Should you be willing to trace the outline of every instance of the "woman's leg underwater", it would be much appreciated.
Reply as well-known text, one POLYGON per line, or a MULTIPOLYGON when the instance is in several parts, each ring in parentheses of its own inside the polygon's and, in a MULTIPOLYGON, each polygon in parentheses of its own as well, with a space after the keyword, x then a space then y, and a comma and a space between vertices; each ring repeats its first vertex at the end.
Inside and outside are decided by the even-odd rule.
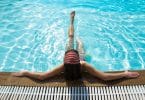
POLYGON ((72 11, 70 14, 70 24, 68 32, 68 36, 69 40, 67 44, 66 50, 70 50, 74 48, 74 23, 75 11, 72 11))
POLYGON ((78 38, 77 39, 76 43, 77 41, 77 51, 79 52, 80 60, 83 61, 85 60, 85 52, 82 41, 78 38))

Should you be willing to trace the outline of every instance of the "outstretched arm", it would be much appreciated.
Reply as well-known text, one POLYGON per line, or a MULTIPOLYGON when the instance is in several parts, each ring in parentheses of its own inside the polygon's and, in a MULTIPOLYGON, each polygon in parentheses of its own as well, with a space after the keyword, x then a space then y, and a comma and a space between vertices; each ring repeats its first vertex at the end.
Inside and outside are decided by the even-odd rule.
POLYGON ((60 65, 54 69, 50 71, 43 73, 34 72, 24 71, 13 73, 12 74, 13 76, 22 77, 20 76, 25 76, 29 77, 40 80, 44 80, 45 79, 56 75, 62 73, 60 72, 64 71, 64 65, 62 65, 64 64, 60 65))
POLYGON ((89 64, 85 62, 81 65, 83 65, 83 69, 90 73, 92 75, 106 81, 109 80, 113 80, 123 78, 135 78, 139 76, 139 73, 137 72, 128 72, 128 71, 117 73, 106 73, 99 71, 94 68, 89 64))

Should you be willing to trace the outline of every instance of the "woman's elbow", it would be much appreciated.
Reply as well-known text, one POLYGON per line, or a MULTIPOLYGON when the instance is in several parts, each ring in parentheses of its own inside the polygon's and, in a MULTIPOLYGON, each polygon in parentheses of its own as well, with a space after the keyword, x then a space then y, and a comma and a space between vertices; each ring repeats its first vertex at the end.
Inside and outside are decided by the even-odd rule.
POLYGON ((110 80, 110 79, 109 75, 104 75, 100 78, 104 81, 106 81, 110 80))
POLYGON ((42 81, 46 79, 43 75, 39 75, 41 76, 38 76, 38 80, 42 81))

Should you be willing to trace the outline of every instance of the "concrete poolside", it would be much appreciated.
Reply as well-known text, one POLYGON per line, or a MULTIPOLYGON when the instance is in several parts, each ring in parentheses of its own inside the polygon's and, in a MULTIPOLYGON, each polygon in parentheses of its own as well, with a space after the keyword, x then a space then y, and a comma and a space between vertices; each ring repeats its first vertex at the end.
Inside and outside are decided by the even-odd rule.
POLYGON ((145 70, 140 70, 142 71, 137 71, 140 73, 140 77, 133 79, 121 79, 113 81, 106 81, 106 82, 93 77, 87 73, 83 73, 83 77, 82 81, 66 82, 63 77, 63 74, 54 77, 44 81, 40 81, 32 79, 25 77, 15 77, 11 76, 11 73, 1 72, 0 75, 0 100, 55 100, 104 100, 145 100, 145 77, 144 79, 145 74, 145 70))
POLYGON ((9 72, 0 72, 0 85, 4 85, 19 86, 69 86, 67 85, 72 86, 83 86, 81 85, 90 86, 104 86, 117 85, 115 86, 124 85, 145 85, 145 77, 144 79, 145 74, 145 70, 144 70, 137 71, 141 74, 140 75, 138 78, 130 79, 123 78, 118 80, 110 81, 103 81, 97 78, 92 76, 85 72, 82 76, 83 76, 83 77, 82 81, 66 82, 63 76, 63 74, 59 75, 56 76, 43 81, 41 81, 25 77, 15 77, 11 76, 11 73, 9 72))

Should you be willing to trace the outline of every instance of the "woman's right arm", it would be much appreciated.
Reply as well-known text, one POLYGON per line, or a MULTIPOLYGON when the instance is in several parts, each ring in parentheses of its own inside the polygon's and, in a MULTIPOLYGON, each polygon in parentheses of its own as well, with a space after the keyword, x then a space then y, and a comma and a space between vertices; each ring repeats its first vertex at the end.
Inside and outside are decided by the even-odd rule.
POLYGON ((137 72, 131 72, 125 71, 127 72, 112 73, 105 73, 97 70, 92 66, 89 64, 85 62, 83 62, 82 65, 84 67, 81 67, 92 75, 106 81, 109 80, 114 80, 122 78, 135 78, 139 76, 139 73, 137 72))

